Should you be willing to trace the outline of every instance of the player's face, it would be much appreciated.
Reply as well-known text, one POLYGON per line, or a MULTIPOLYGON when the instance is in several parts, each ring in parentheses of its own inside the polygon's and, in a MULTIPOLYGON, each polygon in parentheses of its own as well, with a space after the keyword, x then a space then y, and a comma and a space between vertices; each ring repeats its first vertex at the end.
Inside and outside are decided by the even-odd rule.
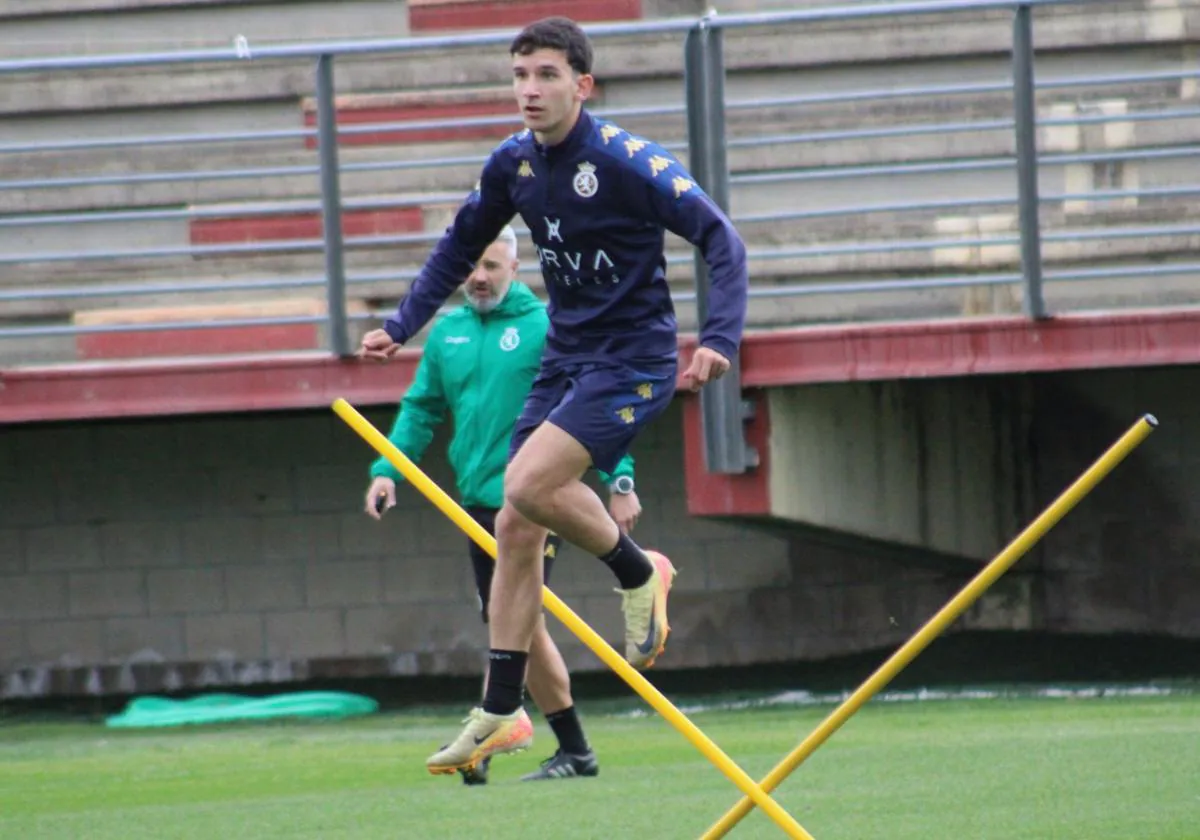
POLYGON ((483 313, 490 312, 503 300, 517 271, 518 261, 514 258, 508 245, 500 241, 495 241, 487 248, 464 285, 464 291, 470 305, 478 312, 483 313))
POLYGON ((528 55, 512 55, 514 90, 526 127, 534 131, 542 142, 551 145, 564 139, 574 125, 581 105, 591 94, 594 82, 591 75, 577 73, 569 66, 565 52, 552 49, 539 49, 528 55))

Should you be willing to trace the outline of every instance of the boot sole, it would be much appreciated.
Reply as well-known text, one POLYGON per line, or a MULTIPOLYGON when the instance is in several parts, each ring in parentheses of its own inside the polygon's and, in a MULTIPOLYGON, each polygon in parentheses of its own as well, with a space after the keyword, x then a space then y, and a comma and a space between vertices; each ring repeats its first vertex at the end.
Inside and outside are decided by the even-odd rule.
POLYGON ((491 751, 478 751, 472 754, 466 762, 450 765, 427 765, 428 772, 432 775, 451 775, 461 770, 469 772, 473 770, 486 758, 494 757, 498 755, 514 754, 523 752, 530 746, 529 742, 518 746, 501 750, 491 751))

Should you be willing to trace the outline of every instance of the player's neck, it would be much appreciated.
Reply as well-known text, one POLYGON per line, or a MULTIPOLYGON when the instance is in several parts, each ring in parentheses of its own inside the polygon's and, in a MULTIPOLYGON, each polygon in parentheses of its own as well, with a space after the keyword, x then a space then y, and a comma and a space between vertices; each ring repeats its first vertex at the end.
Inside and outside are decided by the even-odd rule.
POLYGON ((550 132, 534 132, 535 138, 539 144, 545 147, 551 147, 559 145, 567 138, 578 122, 581 116, 582 104, 577 104, 572 114, 550 132))

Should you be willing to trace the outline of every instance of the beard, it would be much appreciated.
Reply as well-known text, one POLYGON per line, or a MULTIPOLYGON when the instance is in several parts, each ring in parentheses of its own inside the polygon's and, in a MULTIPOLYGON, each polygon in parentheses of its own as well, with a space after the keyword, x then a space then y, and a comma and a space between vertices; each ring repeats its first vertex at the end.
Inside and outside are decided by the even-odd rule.
POLYGON ((476 297, 468 291, 464 289, 464 293, 468 304, 479 314, 487 314, 493 311, 502 303, 508 292, 511 288, 511 284, 499 295, 491 295, 481 298, 476 297))

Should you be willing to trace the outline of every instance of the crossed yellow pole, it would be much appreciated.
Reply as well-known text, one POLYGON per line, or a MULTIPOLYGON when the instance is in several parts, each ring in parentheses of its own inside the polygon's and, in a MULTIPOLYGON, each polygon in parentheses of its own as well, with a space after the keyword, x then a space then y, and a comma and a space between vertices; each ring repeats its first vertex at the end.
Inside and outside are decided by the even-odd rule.
MULTIPOLYGON (((755 804, 759 806, 789 837, 801 840, 815 839, 800 825, 713 742, 647 680, 631 666, 601 637, 548 588, 543 587, 543 604, 564 624, 720 770, 755 804)), ((344 399, 338 398, 332 405, 334 412, 385 458, 420 492, 495 559, 497 555, 496 540, 430 479, 385 436, 344 399)))
MULTIPOLYGON (((761 789, 770 793, 868 701, 885 686, 1028 551, 1135 448, 1145 440, 1157 425, 1157 420, 1148 413, 1140 419, 950 601, 937 613, 781 762, 760 783, 761 789)), ((715 840, 724 836, 752 810, 754 802, 745 797, 703 835, 701 840, 715 840)))

